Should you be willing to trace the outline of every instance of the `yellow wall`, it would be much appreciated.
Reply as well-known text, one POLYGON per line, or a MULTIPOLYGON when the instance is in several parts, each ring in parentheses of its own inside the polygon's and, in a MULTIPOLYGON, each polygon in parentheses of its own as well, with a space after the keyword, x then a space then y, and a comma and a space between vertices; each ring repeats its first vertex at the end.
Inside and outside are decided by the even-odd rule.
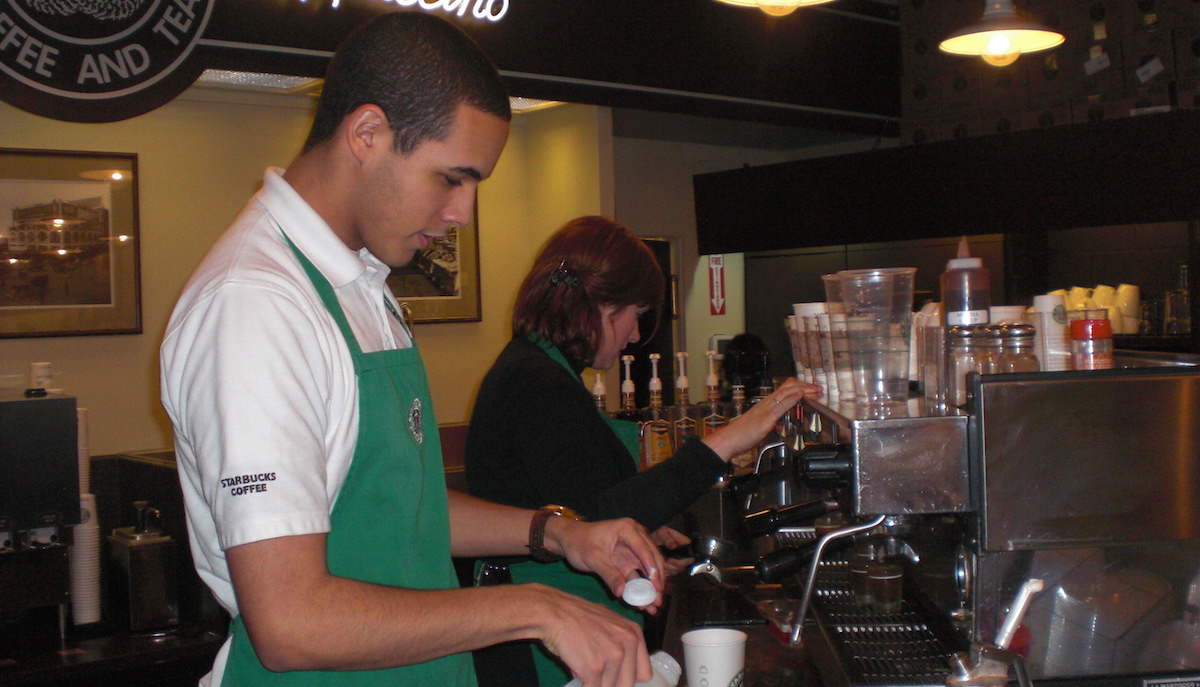
POLYGON ((71 124, 35 116, 0 103, 0 143, 1 147, 137 153, 139 166, 140 242, 143 335, 0 339, 0 374, 27 374, 30 361, 51 361, 57 386, 77 397, 79 406, 89 408, 91 449, 95 454, 169 446, 169 423, 158 402, 157 349, 172 307, 186 279, 219 234, 259 185, 265 165, 286 164, 306 132, 309 116, 306 99, 227 97, 225 101, 197 100, 189 94, 145 116, 110 124, 71 124))
MULTIPOLYGON (((311 103, 306 99, 194 88, 179 99, 143 116, 111 124, 71 124, 35 116, 0 103, 0 147, 138 153, 139 171, 143 335, 0 339, 0 374, 27 374, 30 361, 52 361, 56 384, 89 409, 91 452, 101 454, 167 447, 171 444, 169 423, 158 401, 157 348, 176 298, 192 270, 260 184, 264 167, 289 163, 307 133, 311 103)), ((534 252, 557 225, 573 215, 600 211, 601 181, 598 126, 604 125, 604 113, 596 108, 571 106, 517 118, 509 144, 492 179, 481 185, 479 214, 483 321, 479 322, 419 325, 416 334, 430 372, 439 422, 465 421, 480 378, 509 337, 510 302, 534 252)))
MULTIPOLYGON (((0 339, 0 375, 27 374, 30 361, 52 361, 57 384, 89 409, 91 449, 94 455, 168 447, 171 443, 169 423, 158 402, 157 349, 174 302, 192 270, 258 187, 264 167, 289 163, 307 132, 312 102, 307 98, 194 88, 173 102, 141 117, 110 124, 73 124, 41 118, 0 103, 0 147, 138 153, 139 169, 143 335, 0 339)), ((686 315, 677 340, 687 341, 694 390, 702 386, 706 340, 711 333, 737 334, 742 328, 740 256, 726 256, 728 316, 709 317, 705 268, 696 251, 691 178, 696 173, 790 159, 797 155, 716 146, 616 138, 612 135, 611 111, 600 107, 569 105, 515 117, 508 145, 493 176, 479 190, 480 268, 483 318, 480 322, 418 325, 416 335, 428 368, 439 422, 466 422, 481 378, 509 337, 512 299, 537 249, 553 230, 572 217, 597 213, 615 217, 643 236, 672 238, 677 244, 686 315)), ((610 405, 619 387, 616 369, 609 373, 610 405)))

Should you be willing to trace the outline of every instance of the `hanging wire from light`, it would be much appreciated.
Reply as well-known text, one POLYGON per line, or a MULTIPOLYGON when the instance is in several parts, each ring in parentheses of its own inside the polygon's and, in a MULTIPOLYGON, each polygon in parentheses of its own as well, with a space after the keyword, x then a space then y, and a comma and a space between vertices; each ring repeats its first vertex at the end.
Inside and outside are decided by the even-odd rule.
POLYGON ((953 54, 981 57, 986 63, 996 66, 1005 66, 1014 62, 1021 54, 1041 51, 1056 47, 1064 42, 1065 38, 1061 33, 1025 18, 1016 12, 1011 0, 987 0, 985 10, 980 20, 953 33, 939 45, 941 51, 953 54))
POLYGON ((809 6, 827 3, 834 0, 715 0, 726 4, 745 7, 757 8, 765 13, 774 16, 784 16, 789 14, 800 7, 809 6))

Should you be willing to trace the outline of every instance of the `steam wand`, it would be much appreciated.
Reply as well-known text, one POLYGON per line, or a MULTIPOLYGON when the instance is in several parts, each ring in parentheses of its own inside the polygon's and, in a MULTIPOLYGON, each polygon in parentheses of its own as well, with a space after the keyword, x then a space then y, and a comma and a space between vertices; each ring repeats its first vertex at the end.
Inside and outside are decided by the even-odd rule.
POLYGON ((952 657, 952 670, 946 681, 947 687, 1004 687, 1007 682, 1008 665, 1012 665, 1019 687, 1033 687, 1023 657, 1008 649, 1015 632, 1028 608, 1033 596, 1044 588, 1043 580, 1034 578, 1025 581, 1019 591, 1009 612, 996 635, 994 644, 974 643, 970 652, 956 652, 952 657))
POLYGON ((816 584, 816 578, 819 571, 819 564, 824 550, 831 541, 853 535, 870 530, 882 524, 886 519, 887 515, 880 515, 871 521, 841 528, 828 533, 819 540, 812 558, 801 603, 794 619, 790 639, 791 644, 798 647, 802 646, 801 633, 804 621, 811 603, 816 584))

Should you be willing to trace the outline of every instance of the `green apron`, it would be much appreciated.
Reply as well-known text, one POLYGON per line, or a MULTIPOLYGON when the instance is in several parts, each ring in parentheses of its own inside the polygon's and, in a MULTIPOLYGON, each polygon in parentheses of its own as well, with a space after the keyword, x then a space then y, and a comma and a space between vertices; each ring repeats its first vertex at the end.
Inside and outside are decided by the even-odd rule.
MULTIPOLYGON (((626 606, 619 600, 612 597, 607 587, 595 576, 577 572, 564 562, 544 564, 530 561, 511 564, 510 569, 513 583, 518 584, 535 582, 542 583, 573 594, 592 602, 600 604, 621 615, 641 623, 642 619, 641 613, 626 606)), ((540 687, 559 687, 572 678, 563 665, 539 644, 535 644, 533 654, 540 687)), ((601 411, 601 415, 625 445, 636 467, 640 448, 637 423, 613 419, 601 411)), ((530 340, 537 344, 553 359, 574 375, 576 374, 562 353, 552 343, 531 333, 530 340)))
MULTIPOLYGON (((440 441, 423 365, 416 348, 362 353, 330 284, 289 239, 289 243, 337 324, 352 354, 357 379, 359 422, 354 456, 334 507, 327 545, 328 568, 332 574, 382 585, 420 589, 445 589, 459 586, 451 563, 448 507, 440 441)), ((224 687, 248 685, 363 686, 386 685, 452 685, 473 687, 476 681, 470 653, 457 654, 414 665, 374 671, 302 671, 273 674, 259 663, 239 615, 231 623, 232 644, 223 678, 224 687)))

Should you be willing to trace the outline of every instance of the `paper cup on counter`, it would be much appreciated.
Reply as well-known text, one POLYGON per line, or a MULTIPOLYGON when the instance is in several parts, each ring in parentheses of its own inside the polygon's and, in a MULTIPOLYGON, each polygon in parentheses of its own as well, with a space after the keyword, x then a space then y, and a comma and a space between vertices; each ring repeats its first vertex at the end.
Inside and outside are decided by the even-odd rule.
POLYGON ((686 678, 689 687, 738 687, 744 683, 744 672, 746 633, 738 630, 726 628, 703 628, 685 632, 681 638, 684 651, 686 678))

